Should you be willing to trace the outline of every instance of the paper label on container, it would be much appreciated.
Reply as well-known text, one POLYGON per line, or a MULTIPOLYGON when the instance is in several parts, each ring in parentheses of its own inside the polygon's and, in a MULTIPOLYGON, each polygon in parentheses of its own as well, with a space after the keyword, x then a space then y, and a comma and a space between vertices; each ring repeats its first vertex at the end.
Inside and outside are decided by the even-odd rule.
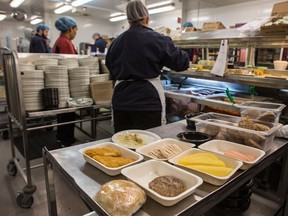
POLYGON ((228 47, 228 40, 222 40, 221 43, 219 52, 215 63, 211 71, 211 73, 219 76, 223 76, 226 68, 227 63, 228 47))

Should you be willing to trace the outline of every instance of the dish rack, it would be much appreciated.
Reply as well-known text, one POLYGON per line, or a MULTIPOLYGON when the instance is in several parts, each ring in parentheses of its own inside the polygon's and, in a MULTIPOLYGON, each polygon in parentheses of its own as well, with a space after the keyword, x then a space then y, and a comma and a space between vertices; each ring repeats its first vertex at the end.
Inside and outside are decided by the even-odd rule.
MULTIPOLYGON (((5 81, 5 87, 7 103, 8 126, 10 137, 12 158, 7 165, 7 170, 10 176, 15 176, 19 170, 26 183, 22 191, 18 195, 16 199, 17 204, 22 208, 30 208, 33 204, 34 200, 33 195, 36 190, 36 186, 33 184, 31 174, 31 169, 42 165, 37 165, 33 167, 30 166, 30 153, 28 136, 29 132, 35 131, 41 129, 53 129, 54 126, 65 125, 75 123, 80 123, 80 130, 82 130, 82 123, 86 121, 91 121, 91 134, 83 132, 93 138, 96 138, 96 125, 97 121, 106 120, 110 119, 112 116, 104 115, 98 115, 101 108, 105 108, 109 109, 111 107, 111 103, 81 107, 75 107, 43 111, 27 112, 25 110, 21 78, 21 73, 19 67, 19 61, 16 51, 11 51, 6 49, 1 51, 0 56, 3 63, 3 69, 5 81), (17 157, 16 159, 15 147, 14 132, 16 128, 21 134, 23 147, 24 151, 23 155, 25 160, 25 168, 22 168, 17 157), (55 122, 55 119, 51 120, 52 117, 58 114, 68 113, 70 112, 76 112, 80 113, 80 118, 73 121, 61 123, 55 122), (82 118, 81 114, 84 110, 91 115, 89 116, 85 115, 82 118), (43 119, 43 122, 34 122, 38 119, 43 119)), ((61 57, 61 54, 53 55, 53 57, 61 57)))

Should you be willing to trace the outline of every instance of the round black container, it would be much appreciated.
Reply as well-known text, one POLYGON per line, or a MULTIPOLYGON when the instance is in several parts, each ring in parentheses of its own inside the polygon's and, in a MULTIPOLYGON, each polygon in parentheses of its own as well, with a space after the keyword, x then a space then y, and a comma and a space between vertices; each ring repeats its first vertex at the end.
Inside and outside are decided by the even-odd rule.
POLYGON ((211 140, 212 139, 209 135, 199 132, 192 131, 190 132, 184 132, 177 134, 177 138, 181 140, 182 141, 189 142, 195 144, 197 146, 203 143, 211 140))
POLYGON ((192 113, 185 115, 186 122, 187 124, 187 128, 191 130, 196 130, 196 127, 195 122, 192 118, 201 114, 204 114, 201 112, 194 112, 196 113, 192 113))
POLYGON ((46 89, 42 89, 41 91, 43 102, 44 105, 46 110, 55 109, 57 109, 59 104, 58 92, 58 88, 44 88, 46 89))

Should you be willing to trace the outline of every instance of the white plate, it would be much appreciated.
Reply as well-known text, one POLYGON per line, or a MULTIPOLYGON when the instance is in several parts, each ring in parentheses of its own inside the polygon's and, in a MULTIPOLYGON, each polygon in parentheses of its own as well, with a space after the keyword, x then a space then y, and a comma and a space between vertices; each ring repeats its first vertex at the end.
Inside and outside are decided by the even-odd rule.
MULTIPOLYGON (((255 158, 254 160, 249 162, 241 160, 243 163, 242 167, 239 169, 245 170, 249 168, 258 162, 265 154, 266 153, 262 150, 258 149, 248 146, 239 144, 232 142, 221 140, 212 140, 198 146, 198 148, 204 150, 217 153, 223 155, 225 154, 223 153, 231 149, 235 150, 245 155, 245 154, 254 156, 255 158)), ((231 157, 232 158, 238 160, 238 159, 231 157)))
POLYGON ((199 177, 193 174, 164 162, 154 160, 150 160, 145 162, 128 167, 122 170, 121 173, 129 179, 133 181, 145 190, 146 194, 153 199, 159 203, 165 206, 171 206, 177 203, 187 197, 191 195, 195 190, 198 187, 203 183, 203 180, 199 177), (149 188, 149 182, 160 176, 164 176, 166 175, 173 176, 183 181, 186 187, 186 190, 180 194, 174 197, 166 197, 161 195, 149 188))
POLYGON ((203 150, 192 148, 185 151, 170 159, 169 162, 178 166, 195 174, 203 179, 204 181, 214 185, 218 186, 222 185, 228 181, 228 179, 244 164, 240 161, 238 161, 222 155, 221 154, 213 153, 213 154, 217 155, 218 158, 224 162, 226 166, 232 168, 233 170, 229 175, 222 177, 217 176, 196 170, 183 165, 179 164, 179 161, 182 157, 194 154, 204 152, 208 152, 203 150))
POLYGON ((166 161, 180 153, 195 146, 195 144, 190 143, 181 141, 176 139, 169 138, 165 138, 141 147, 137 148, 136 151, 137 152, 143 155, 144 155, 144 159, 152 159, 162 161, 166 161), (149 154, 152 150, 159 148, 159 147, 164 145, 166 144, 175 144, 179 146, 182 150, 182 151, 168 158, 162 159, 160 159, 154 156, 149 154))
POLYGON ((86 147, 79 150, 79 151, 83 156, 85 160, 89 163, 107 174, 111 176, 114 176, 120 174, 122 169, 125 167, 132 165, 139 162, 143 160, 143 156, 139 154, 134 151, 128 149, 114 144, 115 143, 109 142, 105 142, 107 143, 96 144, 92 146, 86 147), (120 151, 121 152, 121 156, 124 157, 128 158, 135 159, 135 161, 131 163, 115 168, 111 168, 106 166, 90 157, 83 153, 87 150, 89 149, 93 149, 95 148, 112 148, 120 151))
POLYGON ((150 143, 154 142, 161 139, 161 137, 154 133, 144 130, 124 130, 126 131, 121 131, 117 133, 112 136, 112 141, 117 144, 130 149, 136 149, 142 146, 143 145, 136 146, 125 144, 120 143, 118 139, 118 136, 122 134, 129 133, 136 133, 140 135, 142 139, 146 142, 146 145, 150 143))

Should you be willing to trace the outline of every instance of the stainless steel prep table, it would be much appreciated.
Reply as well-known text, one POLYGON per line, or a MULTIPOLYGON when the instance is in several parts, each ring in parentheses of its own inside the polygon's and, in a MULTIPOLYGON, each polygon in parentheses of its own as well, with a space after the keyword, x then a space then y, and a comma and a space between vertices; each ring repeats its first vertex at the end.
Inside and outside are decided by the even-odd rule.
MULTIPOLYGON (((96 168, 85 162, 84 158, 78 150, 84 147, 111 140, 106 139, 70 147, 51 151, 43 150, 43 154, 48 201, 49 215, 57 215, 55 187, 53 181, 53 168, 63 175, 65 179, 77 192, 82 199, 95 211, 100 215, 107 215, 101 208, 92 198, 102 185, 107 182, 114 179, 124 179, 125 177, 121 175, 114 177, 109 176, 96 168)), ((271 145, 273 145, 272 150, 267 153, 261 161, 251 168, 245 171, 239 171, 225 184, 219 187, 204 183, 196 190, 194 194, 186 198, 174 206, 169 207, 165 207, 148 197, 147 201, 135 215, 186 215, 200 215, 204 213, 256 175, 261 171, 281 157, 286 157, 288 150, 287 140, 280 139, 276 139, 271 145)), ((148 130, 159 135, 163 138, 175 138, 178 133, 182 131, 188 131, 185 121, 181 121, 148 130)), ((279 183, 282 193, 279 201, 282 205, 284 203, 287 187, 288 172, 282 171, 281 182, 279 183)), ((283 169, 287 171, 287 159, 283 169)))

